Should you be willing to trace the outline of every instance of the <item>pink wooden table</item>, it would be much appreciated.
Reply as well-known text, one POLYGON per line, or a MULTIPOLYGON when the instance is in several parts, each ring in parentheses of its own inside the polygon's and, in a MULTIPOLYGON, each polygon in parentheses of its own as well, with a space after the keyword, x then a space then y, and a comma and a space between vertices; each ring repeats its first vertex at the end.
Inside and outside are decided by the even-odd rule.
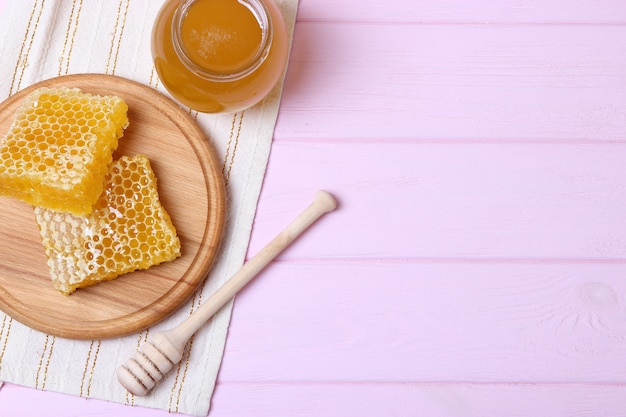
MULTIPOLYGON (((301 0, 291 61, 272 152, 254 226, 250 254, 256 253, 319 188, 327 188, 338 197, 342 206, 285 253, 236 298, 227 346, 210 417, 221 417, 538 416, 626 416, 626 1, 622 0, 340 0, 301 0)), ((66 396, 6 384, 0 391, 0 416, 164 416, 168 413, 66 396)))

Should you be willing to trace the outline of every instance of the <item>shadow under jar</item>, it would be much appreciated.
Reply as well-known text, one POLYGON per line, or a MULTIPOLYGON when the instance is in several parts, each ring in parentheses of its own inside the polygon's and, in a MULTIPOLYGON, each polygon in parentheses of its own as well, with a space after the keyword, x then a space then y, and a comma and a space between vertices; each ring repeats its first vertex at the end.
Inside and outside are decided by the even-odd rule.
POLYGON ((195 110, 208 113, 241 111, 258 103, 273 89, 283 74, 288 56, 288 40, 286 27, 279 9, 272 0, 168 0, 162 7, 154 24, 152 36, 152 53, 156 70, 163 85, 176 100, 195 110))

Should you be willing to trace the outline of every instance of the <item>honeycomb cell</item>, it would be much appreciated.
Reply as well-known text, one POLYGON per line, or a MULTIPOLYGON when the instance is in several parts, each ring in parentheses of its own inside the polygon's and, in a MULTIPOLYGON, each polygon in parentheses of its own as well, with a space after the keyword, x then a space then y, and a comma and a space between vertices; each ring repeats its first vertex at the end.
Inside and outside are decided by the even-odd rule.
POLYGON ((57 211, 85 215, 91 212, 94 204, 103 190, 104 179, 119 139, 128 124, 126 103, 120 97, 91 95, 74 88, 40 88, 28 96, 16 112, 15 119, 6 137, 0 143, 0 159, 16 161, 12 164, 0 164, 0 195, 17 198, 35 206, 40 206, 57 211), (58 165, 49 161, 71 161, 71 163, 58 165), (92 114, 94 123, 86 116, 92 114))
POLYGON ((140 269, 146 269, 158 264, 176 259, 181 253, 181 245, 175 229, 167 212, 160 203, 155 176, 146 155, 139 155, 134 157, 124 156, 112 163, 106 178, 105 190, 96 203, 94 211, 86 216, 76 216, 69 213, 62 213, 40 207, 34 209, 54 288, 64 294, 69 295, 77 289, 115 278, 121 275, 140 269), (136 195, 126 196, 126 188, 114 185, 121 177, 132 178, 134 173, 139 174, 138 181, 147 180, 147 185, 142 191, 149 190, 150 204, 138 211, 135 203, 136 195), (124 211, 125 206, 130 202, 134 209, 124 211))

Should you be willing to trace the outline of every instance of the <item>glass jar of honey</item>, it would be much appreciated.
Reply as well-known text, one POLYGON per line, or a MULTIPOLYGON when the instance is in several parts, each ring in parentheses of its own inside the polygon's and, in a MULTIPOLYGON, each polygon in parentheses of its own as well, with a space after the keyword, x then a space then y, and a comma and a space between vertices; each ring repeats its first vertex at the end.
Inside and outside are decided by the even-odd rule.
POLYGON ((274 87, 282 76, 286 64, 288 52, 288 39, 286 27, 279 9, 272 0, 167 0, 161 9, 154 24, 152 36, 152 53, 156 70, 162 83, 172 96, 184 105, 201 112, 236 112, 251 107, 263 99, 274 87))

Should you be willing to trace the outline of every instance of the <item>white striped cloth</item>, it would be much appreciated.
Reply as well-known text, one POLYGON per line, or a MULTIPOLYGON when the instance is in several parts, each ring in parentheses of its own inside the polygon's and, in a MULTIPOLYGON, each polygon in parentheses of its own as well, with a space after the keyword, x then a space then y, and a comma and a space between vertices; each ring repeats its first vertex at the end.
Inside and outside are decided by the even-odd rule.
MULTIPOLYGON (((0 101, 35 82, 65 74, 82 73, 107 73, 131 79, 164 91, 159 84, 150 56, 150 35, 153 22, 162 2, 151 0, 114 0, 97 2, 80 0, 8 0, 0 15, 0 101)), ((126 337, 108 340, 78 341, 47 335, 29 328, 0 312, 0 380, 40 389, 193 415, 207 415, 223 353, 232 309, 230 304, 220 312, 207 327, 197 334, 179 365, 147 397, 134 397, 116 382, 115 369, 131 356, 146 337, 146 331, 126 337)), ((192 299, 171 317, 155 326, 150 331, 168 329, 179 323, 197 307, 196 300, 205 299, 243 264, 253 220, 269 154, 280 100, 281 85, 261 104, 244 112, 218 115, 197 114, 197 121, 211 139, 223 161, 228 198, 228 215, 221 257, 214 266, 205 284, 192 299)), ((298 0, 277 0, 290 32, 293 33, 298 0)))

